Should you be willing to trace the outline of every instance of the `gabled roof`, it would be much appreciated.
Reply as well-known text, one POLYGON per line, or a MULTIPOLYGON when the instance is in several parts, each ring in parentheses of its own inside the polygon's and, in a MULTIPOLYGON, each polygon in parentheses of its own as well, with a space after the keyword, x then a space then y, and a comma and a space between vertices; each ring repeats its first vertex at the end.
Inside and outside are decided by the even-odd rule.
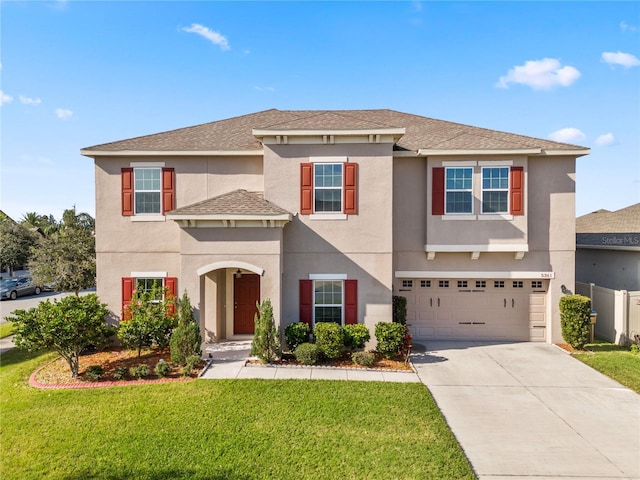
POLYGON ((260 194, 240 189, 183 207, 177 209, 167 213, 167 218, 174 219, 192 219, 217 218, 240 219, 246 217, 279 217, 290 216, 289 212, 266 200, 260 194))
POLYGON ((419 150, 434 151, 461 150, 544 150, 574 152, 578 150, 583 154, 588 151, 584 147, 460 124, 386 109, 372 110, 283 110, 273 109, 180 129, 83 148, 82 153, 89 156, 119 152, 222 152, 254 153, 262 150, 262 145, 252 130, 286 131, 297 130, 339 130, 347 132, 353 130, 404 129, 404 133, 394 146, 394 150, 415 152, 419 150))
POLYGON ((607 210, 600 210, 587 214, 576 219, 576 233, 580 234, 587 233, 640 233, 640 203, 612 212, 607 210))

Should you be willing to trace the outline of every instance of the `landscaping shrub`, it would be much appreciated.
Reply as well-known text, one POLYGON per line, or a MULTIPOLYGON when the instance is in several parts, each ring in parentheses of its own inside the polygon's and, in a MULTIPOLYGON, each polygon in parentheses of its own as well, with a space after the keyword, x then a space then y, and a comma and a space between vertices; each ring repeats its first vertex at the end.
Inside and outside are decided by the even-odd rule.
POLYGON ((196 323, 189 297, 185 291, 182 297, 178 302, 178 326, 173 330, 170 341, 171 359, 174 363, 184 366, 188 357, 194 355, 201 356, 201 348, 202 340, 199 325, 196 323))
POLYGON ((317 344, 307 343, 302 343, 298 345, 294 352, 297 361, 298 361, 304 365, 315 365, 317 362, 319 354, 319 350, 317 344))
POLYGON ((351 350, 355 349, 364 348, 366 342, 370 340, 370 333, 367 327, 363 324, 348 324, 343 327, 344 339, 344 346, 351 350))
POLYGON ((272 307, 270 299, 265 299, 262 303, 258 305, 258 312, 254 318, 255 327, 254 330, 254 336, 251 348, 251 354, 258 357, 264 363, 271 363, 281 357, 280 341, 278 331, 275 326, 272 307))
POLYGON ((184 376, 188 376, 192 374, 194 370, 198 370, 202 362, 202 358, 198 355, 192 355, 187 358, 184 366, 182 372, 184 376))
POLYGON ((377 341, 377 351, 386 358, 390 358, 399 354, 400 354, 403 346, 406 329, 405 325, 399 323, 381 322, 375 326, 375 334, 377 341))
POLYGON ((406 297, 402 296, 393 296, 392 302, 393 316, 393 323, 399 323, 404 325, 406 324, 407 310, 407 301, 406 297))
POLYGON ((161 359, 161 360, 158 361, 154 370, 155 374, 160 378, 164 378, 165 377, 170 373, 171 369, 171 367, 169 363, 161 359))
POLYGON ((129 372, 132 377, 136 378, 141 379, 149 375, 150 373, 150 369, 148 365, 144 364, 141 364, 130 368, 129 372))
POLYGON ((299 345, 309 341, 309 337, 310 329, 308 324, 303 322, 296 322, 288 325, 285 329, 285 341, 289 351, 294 352, 299 345))
POLYGON ((104 374, 104 368, 100 365, 92 365, 88 367, 87 368, 85 374, 90 380, 96 381, 100 379, 104 374))
POLYGON ((357 351, 352 354, 352 360, 355 364, 367 367, 373 367, 376 361, 375 354, 372 352, 357 351))
POLYGON ((561 328, 563 339, 575 349, 583 349, 584 345, 588 342, 590 335, 590 324, 591 302, 590 298, 580 295, 565 295, 560 300, 561 328))
POLYGON ((344 343, 344 337, 342 327, 336 323, 330 322, 320 322, 315 324, 314 334, 315 342, 321 354, 330 359, 334 359, 340 356, 344 343))
POLYGON ((116 380, 123 380, 127 378, 129 373, 128 367, 124 366, 120 366, 115 369, 113 376, 116 380))

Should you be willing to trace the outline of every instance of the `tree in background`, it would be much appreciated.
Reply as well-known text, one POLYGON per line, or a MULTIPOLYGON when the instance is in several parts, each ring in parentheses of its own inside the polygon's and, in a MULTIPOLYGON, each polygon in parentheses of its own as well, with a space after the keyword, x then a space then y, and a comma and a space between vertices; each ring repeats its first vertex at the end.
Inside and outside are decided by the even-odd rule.
POLYGON ((23 215, 20 221, 21 224, 27 227, 38 231, 43 235, 48 237, 50 236, 59 230, 60 226, 53 215, 41 215, 34 212, 28 212, 23 215))
POLYGON ((77 377, 81 353, 89 348, 100 348, 107 344, 109 340, 115 333, 115 328, 107 325, 104 320, 109 312, 106 305, 99 302, 98 297, 94 294, 83 296, 67 296, 52 303, 48 300, 29 310, 16 310, 8 320, 14 323, 14 342, 17 347, 28 350, 39 349, 52 349, 59 353, 68 363, 72 378, 77 377))
POLYGON ((16 223, 7 216, 0 223, 0 263, 3 270, 7 268, 12 272, 16 268, 27 264, 31 257, 31 249, 37 244, 38 238, 38 234, 21 224, 16 223))
POLYGON ((36 283, 41 284, 53 283, 59 291, 74 291, 77 296, 80 290, 94 286, 96 273, 95 258, 95 240, 94 233, 95 223, 92 217, 86 213, 76 213, 75 207, 65 211, 57 230, 50 235, 40 238, 36 246, 31 250, 32 256, 29 266, 30 272, 36 283))

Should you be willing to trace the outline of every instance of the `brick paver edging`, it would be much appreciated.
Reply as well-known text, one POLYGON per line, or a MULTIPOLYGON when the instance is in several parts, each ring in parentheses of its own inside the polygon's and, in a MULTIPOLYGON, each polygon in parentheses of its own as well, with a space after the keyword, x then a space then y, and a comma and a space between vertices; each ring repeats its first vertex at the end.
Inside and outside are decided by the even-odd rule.
POLYGON ((154 379, 150 380, 133 380, 117 381, 91 382, 72 384, 47 384, 39 382, 36 377, 39 372, 49 364, 47 364, 34 371, 29 378, 29 383, 32 387, 42 389, 75 389, 98 388, 134 385, 143 385, 176 382, 186 382, 196 379, 188 377, 154 379))

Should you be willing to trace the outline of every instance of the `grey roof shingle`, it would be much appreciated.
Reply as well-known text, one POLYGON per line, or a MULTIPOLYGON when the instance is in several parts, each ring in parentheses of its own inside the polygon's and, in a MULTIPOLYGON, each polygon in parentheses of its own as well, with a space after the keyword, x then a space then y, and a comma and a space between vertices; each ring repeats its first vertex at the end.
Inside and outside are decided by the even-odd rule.
POLYGON ((600 210, 587 214, 576 219, 576 233, 640 233, 640 203, 612 212, 605 210, 600 210))
POLYGON ((183 207, 179 208, 167 213, 167 217, 183 215, 190 215, 196 217, 202 215, 222 215, 243 216, 241 215, 253 216, 257 215, 266 216, 287 215, 289 212, 264 199, 261 194, 240 189, 183 207))
POLYGON ((189 127, 88 147, 84 149, 96 152, 139 151, 228 151, 261 150, 263 146, 252 133, 252 129, 279 130, 323 129, 336 130, 355 130, 385 128, 405 128, 406 132, 393 148, 397 150, 416 151, 420 149, 448 150, 453 149, 524 149, 537 148, 557 150, 568 150, 583 149, 584 147, 460 124, 386 109, 372 110, 335 110, 299 111, 271 109, 264 111, 189 127))

